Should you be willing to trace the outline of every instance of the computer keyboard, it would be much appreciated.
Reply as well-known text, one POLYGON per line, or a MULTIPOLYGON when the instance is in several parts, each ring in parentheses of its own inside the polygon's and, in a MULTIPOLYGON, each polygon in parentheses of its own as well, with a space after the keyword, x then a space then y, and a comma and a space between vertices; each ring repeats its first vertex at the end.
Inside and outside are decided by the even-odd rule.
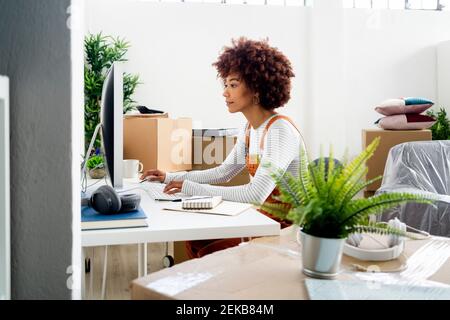
POLYGON ((166 185, 166 184, 155 182, 143 182, 142 188, 146 191, 153 200, 175 200, 185 198, 188 196, 184 194, 183 193, 169 194, 164 193, 163 191, 166 185))

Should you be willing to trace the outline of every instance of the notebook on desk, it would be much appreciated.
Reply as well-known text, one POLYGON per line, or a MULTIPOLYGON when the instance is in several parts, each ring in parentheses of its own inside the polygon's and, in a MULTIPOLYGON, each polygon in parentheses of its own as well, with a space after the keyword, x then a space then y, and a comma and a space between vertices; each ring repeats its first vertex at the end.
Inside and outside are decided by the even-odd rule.
POLYGON ((147 227, 147 217, 145 213, 140 206, 138 210, 132 212, 122 213, 108 215, 99 213, 92 208, 87 206, 81 206, 81 229, 84 230, 115 229, 116 228, 126 228, 147 227))
POLYGON ((181 205, 182 209, 213 209, 219 205, 222 201, 222 197, 220 196, 213 196, 211 197, 193 197, 182 199, 182 203, 181 205))
POLYGON ((235 202, 227 201, 220 201, 222 202, 212 209, 183 209, 181 202, 173 202, 169 203, 163 208, 164 210, 177 211, 196 213, 211 214, 215 215, 236 216, 254 206, 251 204, 235 202))

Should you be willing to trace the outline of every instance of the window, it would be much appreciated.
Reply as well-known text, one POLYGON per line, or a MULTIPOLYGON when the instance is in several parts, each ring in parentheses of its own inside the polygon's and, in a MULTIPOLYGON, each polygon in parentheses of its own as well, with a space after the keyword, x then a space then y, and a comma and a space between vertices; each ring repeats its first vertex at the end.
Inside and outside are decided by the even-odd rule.
MULTIPOLYGON (((450 0, 342 0, 343 6, 345 8, 391 9, 414 10, 450 10, 450 0)), ((141 0, 139 1, 156 2, 187 3, 218 3, 226 5, 258 5, 281 6, 294 6, 313 7, 314 0, 141 0)))
POLYGON ((343 8, 363 8, 386 9, 395 9, 418 10, 450 10, 450 0, 343 0, 343 8))
POLYGON ((139 0, 145 2, 159 2, 182 3, 218 3, 226 5, 259 5, 280 6, 300 6, 311 7, 313 3, 313 0, 139 0))

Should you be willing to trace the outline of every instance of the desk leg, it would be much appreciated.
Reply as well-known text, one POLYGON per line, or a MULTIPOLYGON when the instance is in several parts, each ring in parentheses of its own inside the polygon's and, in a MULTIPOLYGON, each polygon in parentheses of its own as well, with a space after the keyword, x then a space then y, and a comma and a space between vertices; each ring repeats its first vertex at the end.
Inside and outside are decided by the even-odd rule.
POLYGON ((102 286, 102 290, 101 297, 103 301, 105 299, 106 291, 106 285, 107 267, 107 263, 108 255, 107 257, 108 251, 108 247, 106 244, 104 251, 104 264, 103 273, 102 286))
POLYGON ((84 300, 86 299, 86 295, 85 276, 85 250, 86 250, 83 246, 81 249, 81 265, 80 263, 81 269, 81 299, 84 300))
POLYGON ((90 299, 94 299, 93 288, 94 270, 94 259, 95 251, 94 253, 95 247, 92 247, 91 251, 90 264, 90 289, 89 287, 90 294, 89 292, 90 299))
POLYGON ((138 246, 138 277, 146 276, 147 274, 147 243, 139 243, 138 246))

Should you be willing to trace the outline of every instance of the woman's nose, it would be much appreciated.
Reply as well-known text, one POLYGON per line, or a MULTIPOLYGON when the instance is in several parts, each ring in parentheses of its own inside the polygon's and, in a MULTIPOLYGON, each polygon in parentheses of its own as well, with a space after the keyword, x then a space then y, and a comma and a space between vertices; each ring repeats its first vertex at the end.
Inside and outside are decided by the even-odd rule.
POLYGON ((223 91, 223 95, 224 97, 228 97, 229 95, 229 93, 226 87, 223 91))

